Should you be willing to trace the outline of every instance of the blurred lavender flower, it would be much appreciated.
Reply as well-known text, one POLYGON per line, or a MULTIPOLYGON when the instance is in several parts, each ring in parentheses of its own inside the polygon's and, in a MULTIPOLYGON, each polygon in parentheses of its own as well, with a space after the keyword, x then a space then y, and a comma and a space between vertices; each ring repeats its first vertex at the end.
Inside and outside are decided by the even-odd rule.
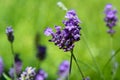
POLYGON ((15 56, 15 60, 16 72, 18 75, 21 73, 22 69, 22 62, 20 58, 19 59, 19 54, 16 54, 15 56))
POLYGON ((69 10, 66 15, 65 18, 68 20, 64 20, 63 23, 65 26, 66 27, 62 30, 61 31, 61 26, 55 26, 56 32, 56 33, 53 32, 51 28, 47 28, 44 32, 44 34, 48 36, 52 35, 52 39, 48 41, 54 42, 56 46, 57 45, 60 49, 63 49, 65 51, 71 51, 74 47, 74 42, 81 40, 80 39, 80 29, 81 29, 79 25, 80 21, 77 16, 75 11, 73 10, 69 10))
POLYGON ((68 77, 69 73, 70 62, 66 60, 64 61, 60 64, 58 73, 59 77, 57 80, 62 80, 68 77))
POLYGON ((36 57, 40 60, 44 60, 46 56, 46 47, 44 46, 39 46, 41 45, 37 46, 37 53, 36 57))
MULTIPOLYGON (((19 59, 19 54, 16 54, 14 59, 15 61, 15 65, 16 69, 15 67, 16 71, 16 74, 19 75, 20 75, 20 74, 22 70, 22 62, 20 58, 19 59)), ((9 74, 13 79, 14 77, 14 68, 10 68, 9 73, 9 74)))
POLYGON ((23 73, 22 73, 20 78, 17 80, 34 80, 35 74, 36 76, 35 68, 29 67, 27 67, 23 73))
POLYGON ((9 74, 11 78, 14 78, 14 70, 15 72, 14 68, 10 68, 9 70, 9 74))
POLYGON ((46 80, 46 79, 48 75, 44 70, 40 69, 36 75, 35 80, 46 80))
POLYGON ((88 77, 85 78, 85 79, 82 80, 90 80, 90 78, 88 77))
POLYGON ((4 69, 4 66, 2 58, 0 56, 0 78, 2 74, 4 69))
POLYGON ((108 33, 112 35, 113 34, 116 32, 113 30, 114 25, 115 27, 116 25, 117 20, 118 20, 116 15, 117 11, 118 10, 113 10, 112 8, 112 4, 107 4, 104 11, 105 15, 106 15, 104 21, 105 19, 106 25, 109 29, 108 32, 108 33))
POLYGON ((11 43, 15 40, 14 39, 13 30, 11 26, 9 26, 8 28, 7 26, 6 32, 8 39, 11 43))

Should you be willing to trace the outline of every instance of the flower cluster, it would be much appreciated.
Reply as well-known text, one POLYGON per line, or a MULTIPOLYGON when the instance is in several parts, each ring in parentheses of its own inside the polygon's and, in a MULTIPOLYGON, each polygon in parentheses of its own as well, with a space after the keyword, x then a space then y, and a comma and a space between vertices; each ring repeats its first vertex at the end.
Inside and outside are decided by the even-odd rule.
POLYGON ((48 75, 44 70, 40 69, 36 75, 35 80, 46 80, 46 79, 48 75))
POLYGON ((19 54, 16 54, 15 57, 15 61, 16 73, 19 75, 21 73, 22 69, 22 61, 19 57, 19 54))
POLYGON ((9 26, 8 28, 7 26, 6 32, 8 39, 11 43, 15 40, 14 39, 13 30, 11 26, 9 26))
POLYGON ((104 21, 105 19, 106 25, 109 29, 108 32, 108 33, 112 34, 110 35, 114 34, 115 30, 114 32, 113 28, 116 24, 117 20, 117 15, 116 17, 117 10, 113 10, 112 8, 112 4, 107 4, 105 8, 105 12, 104 10, 105 16, 106 14, 104 21))
POLYGON ((2 58, 0 56, 0 77, 2 75, 4 68, 4 66, 2 58))
POLYGON ((58 74, 59 76, 58 80, 62 80, 66 78, 68 76, 69 72, 70 62, 66 60, 64 61, 60 64, 58 74))
POLYGON ((34 76, 36 75, 35 68, 29 67, 27 67, 23 73, 22 73, 20 78, 17 80, 34 80, 34 76))
POLYGON ((15 69, 12 67, 11 69, 10 67, 9 74, 11 77, 12 78, 14 78, 14 73, 16 68, 16 74, 19 75, 20 75, 20 74, 22 70, 22 63, 21 59, 20 59, 18 54, 16 54, 14 60, 15 58, 15 69))
POLYGON ((73 10, 69 10, 66 15, 65 18, 67 19, 63 21, 63 23, 65 26, 66 27, 62 30, 61 31, 61 26, 55 26, 56 32, 56 33, 53 32, 51 28, 47 28, 44 33, 46 34, 44 35, 50 36, 48 35, 52 35, 52 39, 48 41, 54 42, 56 46, 57 45, 60 49, 63 49, 65 51, 71 51, 74 47, 74 42, 81 40, 80 39, 80 29, 81 29, 79 25, 80 21, 77 16, 75 11, 73 10))

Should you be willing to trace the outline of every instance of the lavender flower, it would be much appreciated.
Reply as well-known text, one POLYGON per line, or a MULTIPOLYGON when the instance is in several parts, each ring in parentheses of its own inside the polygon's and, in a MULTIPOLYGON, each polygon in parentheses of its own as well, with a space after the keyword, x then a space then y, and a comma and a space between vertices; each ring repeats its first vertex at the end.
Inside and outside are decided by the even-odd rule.
POLYGON ((40 60, 44 60, 46 56, 46 47, 44 46, 39 46, 41 45, 37 46, 37 53, 36 57, 40 60))
POLYGON ((6 32, 8 39, 11 43, 15 40, 14 39, 13 30, 11 26, 9 26, 8 28, 7 26, 6 32))
POLYGON ((18 54, 16 54, 15 57, 15 61, 16 73, 19 75, 21 73, 22 69, 22 63, 21 59, 20 59, 18 54))
POLYGON ((46 80, 46 79, 48 75, 44 70, 40 69, 36 75, 35 80, 46 80))
POLYGON ((88 77, 85 78, 85 79, 82 80, 90 80, 90 78, 88 77))
MULTIPOLYGON (((16 71, 16 74, 19 75, 21 73, 22 69, 22 63, 21 59, 20 59, 18 54, 16 54, 14 60, 15 58, 15 65, 16 69, 15 67, 16 71)), ((14 72, 15 72, 14 68, 10 68, 9 73, 9 74, 13 79, 14 77, 14 72)))
POLYGON ((58 80, 62 80, 66 78, 69 74, 69 72, 70 62, 66 60, 64 61, 60 64, 58 73, 59 77, 58 80))
POLYGON ((62 30, 61 31, 61 26, 55 26, 56 32, 56 33, 53 32, 51 28, 47 28, 44 33, 44 34, 48 36, 52 35, 52 39, 48 41, 54 42, 56 46, 57 45, 60 49, 63 49, 65 51, 71 51, 74 47, 74 42, 81 40, 80 39, 80 29, 81 29, 79 25, 80 21, 77 16, 75 11, 73 10, 69 10, 66 15, 65 18, 67 19, 63 21, 63 23, 65 26, 66 27, 62 30))
POLYGON ((105 12, 104 10, 105 15, 105 19, 104 19, 106 23, 106 26, 109 28, 108 33, 112 35, 113 34, 116 32, 113 30, 114 25, 115 27, 116 25, 117 20, 118 20, 116 15, 117 11, 118 10, 113 10, 112 8, 112 4, 107 4, 105 8, 105 12))
POLYGON ((9 70, 9 74, 11 78, 14 78, 14 72, 15 72, 14 68, 10 68, 9 70))
POLYGON ((23 73, 22 73, 20 78, 17 80, 34 80, 35 74, 36 76, 35 68, 29 67, 27 67, 23 73))
POLYGON ((4 69, 4 66, 2 58, 0 56, 0 78, 2 74, 4 69))

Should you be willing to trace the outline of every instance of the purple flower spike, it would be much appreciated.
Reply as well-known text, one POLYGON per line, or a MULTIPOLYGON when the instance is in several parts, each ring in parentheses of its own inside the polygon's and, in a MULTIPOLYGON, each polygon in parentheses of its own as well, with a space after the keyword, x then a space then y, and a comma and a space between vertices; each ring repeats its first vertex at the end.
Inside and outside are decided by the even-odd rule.
POLYGON ((9 70, 9 74, 11 78, 14 78, 14 72, 15 72, 14 68, 10 68, 9 70))
POLYGON ((48 75, 44 70, 40 69, 36 75, 35 80, 46 80, 46 79, 48 75))
POLYGON ((14 39, 13 30, 11 26, 9 26, 8 28, 7 26, 6 32, 8 39, 11 43, 15 40, 14 39))
POLYGON ((55 26, 56 31, 57 32, 53 33, 51 28, 47 28, 44 33, 46 34, 44 35, 50 36, 48 35, 52 35, 52 39, 48 41, 54 42, 56 46, 57 45, 60 49, 62 49, 66 52, 67 51, 71 51, 74 47, 74 42, 81 40, 80 39, 80 33, 81 27, 79 25, 80 21, 76 14, 77 13, 73 10, 69 10, 66 14, 65 18, 67 19, 63 21, 63 23, 65 26, 65 27, 62 31, 60 26, 55 26))
MULTIPOLYGON (((16 54, 14 60, 15 58, 15 65, 16 69, 15 67, 16 71, 16 74, 19 75, 20 75, 20 74, 22 70, 22 62, 20 58, 19 59, 19 54, 16 54)), ((9 75, 12 77, 10 78, 14 78, 14 72, 15 72, 14 68, 10 68, 9 73, 9 75)))
POLYGON ((104 10, 105 15, 105 19, 104 19, 106 23, 106 26, 109 28, 108 33, 112 35, 116 32, 113 30, 114 25, 115 27, 116 25, 116 23, 118 19, 116 15, 117 11, 118 10, 113 10, 112 8, 112 4, 107 4, 105 8, 105 12, 104 10))
POLYGON ((4 66, 2 58, 0 56, 0 77, 2 75, 4 68, 4 66))
POLYGON ((59 76, 58 80, 62 80, 66 78, 68 76, 69 72, 70 62, 66 60, 64 61, 60 64, 58 74, 59 76))
POLYGON ((19 54, 16 54, 15 56, 15 60, 16 72, 18 76, 21 72, 22 70, 22 62, 20 58, 19 59, 19 54))
POLYGON ((34 80, 35 74, 36 76, 35 68, 29 67, 28 67, 24 70, 26 71, 23 71, 19 79, 17 80, 34 80))

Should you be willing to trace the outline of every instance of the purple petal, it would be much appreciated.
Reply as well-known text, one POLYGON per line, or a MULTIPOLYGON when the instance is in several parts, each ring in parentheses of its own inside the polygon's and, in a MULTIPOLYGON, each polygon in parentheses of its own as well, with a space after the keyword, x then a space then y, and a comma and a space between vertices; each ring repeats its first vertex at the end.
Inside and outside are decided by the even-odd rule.
POLYGON ((51 28, 46 28, 46 31, 45 29, 44 33, 46 36, 50 36, 53 32, 51 28))

